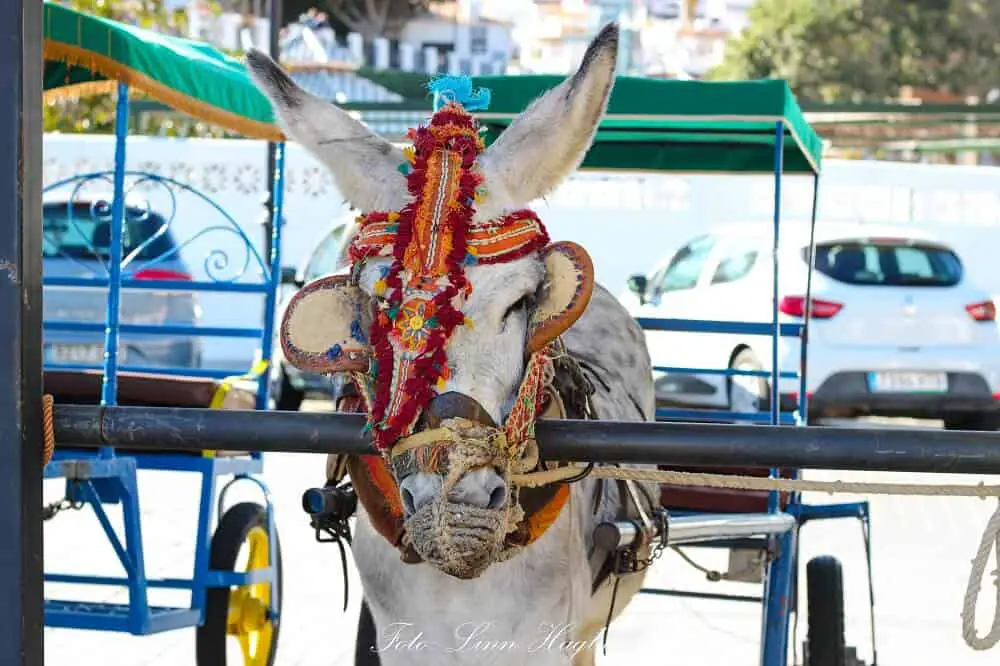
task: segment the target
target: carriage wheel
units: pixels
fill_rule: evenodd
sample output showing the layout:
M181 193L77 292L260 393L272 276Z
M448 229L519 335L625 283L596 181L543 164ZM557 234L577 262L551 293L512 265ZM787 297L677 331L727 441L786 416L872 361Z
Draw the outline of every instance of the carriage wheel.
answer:
M846 666L845 629L842 568L838 560L830 556L820 556L809 561L807 565L808 631L806 650L807 654L807 666Z
M205 622L197 631L196 644L196 663L200 666L274 666L279 626L267 613L272 591L270 583L257 583L235 588L209 588L206 595ZM268 534L266 509L257 503L245 502L233 506L224 514L212 539L210 559L210 568L221 571L247 571L266 568L272 548ZM273 549L277 570L278 612L281 608L282 576L280 545L276 537ZM246 545L246 566L237 569L240 553Z

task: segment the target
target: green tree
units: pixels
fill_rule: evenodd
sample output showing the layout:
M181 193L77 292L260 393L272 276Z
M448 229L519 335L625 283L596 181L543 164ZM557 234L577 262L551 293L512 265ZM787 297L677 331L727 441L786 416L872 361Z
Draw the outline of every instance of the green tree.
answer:
M800 98L826 102L871 100L880 101L897 97L902 86L918 86L962 96L983 96L1000 82L1000 45L994 37L1000 25L1000 4L992 0L761 0L749 11L750 26L739 36L729 42L723 63L708 74L711 79L785 78Z

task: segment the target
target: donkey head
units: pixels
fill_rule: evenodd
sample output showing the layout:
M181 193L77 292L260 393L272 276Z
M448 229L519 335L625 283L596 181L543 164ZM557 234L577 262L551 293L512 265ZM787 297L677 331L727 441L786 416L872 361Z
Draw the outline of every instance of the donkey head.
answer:
M459 104L448 102L434 114L429 125L412 132L413 147L402 151L344 112L300 89L269 57L252 50L247 56L249 73L273 104L280 125L330 170L339 190L353 207L365 212L350 248L351 274L324 278L300 290L286 312L281 335L287 358L301 368L323 373L350 372L365 396L374 446L388 458L411 546L425 560L449 574L465 578L477 576L500 555L505 535L520 518L509 479L511 461L498 454L514 435L510 425L533 423L538 392L525 389L535 355L575 322L589 302L594 274L587 252L572 243L550 243L541 221L522 206L552 191L579 165L603 116L613 82L618 40L617 26L606 26L590 44L579 70L535 101L486 149L474 118Z

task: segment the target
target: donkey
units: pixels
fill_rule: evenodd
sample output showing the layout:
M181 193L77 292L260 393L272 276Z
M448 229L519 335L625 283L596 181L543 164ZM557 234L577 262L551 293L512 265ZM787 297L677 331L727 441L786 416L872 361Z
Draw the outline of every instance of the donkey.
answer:
M312 371L348 373L355 383L357 411L368 411L374 455L329 458L328 478L349 475L360 500L353 550L363 587L363 619L369 612L376 630L367 664L435 666L474 664L555 666L595 664L596 639L639 590L654 546L647 529L629 565L594 542L594 528L601 522L629 516L650 527L660 499L655 484L596 480L579 467L560 467L540 459L532 430L536 417L636 421L654 419L652 368L641 329L605 287L594 284L593 268L584 249L569 242L551 243L541 221L525 206L555 189L581 162L604 115L614 80L619 30L611 23L593 39L577 71L533 102L487 149L469 109L482 108L483 96L451 80L434 88L444 101L427 126L410 132L414 146L401 150L337 107L302 91L266 54L251 50L246 57L249 74L274 107L278 124L328 168L348 204L363 212L350 246L350 269L303 287L288 308L280 332L287 359Z

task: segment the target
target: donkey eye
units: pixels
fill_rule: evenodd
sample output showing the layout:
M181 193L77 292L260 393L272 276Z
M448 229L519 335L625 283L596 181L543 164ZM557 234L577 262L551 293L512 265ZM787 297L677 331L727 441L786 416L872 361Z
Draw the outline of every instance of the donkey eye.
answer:
M519 299L509 307L508 307L503 316L503 320L505 323L507 319L514 314L527 309L531 303L532 299L532 295L526 294Z

